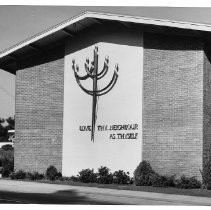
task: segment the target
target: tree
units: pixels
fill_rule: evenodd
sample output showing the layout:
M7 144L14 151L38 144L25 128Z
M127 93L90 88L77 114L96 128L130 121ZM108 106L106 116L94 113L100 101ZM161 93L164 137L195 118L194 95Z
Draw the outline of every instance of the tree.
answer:
M15 128L15 116L14 118L10 117L6 119L6 120L2 118L0 118L0 142L3 142L8 141L8 130L14 130ZM4 125L5 121L7 124L8 125Z
M0 142L7 141L7 131L3 125L3 123L6 121L2 118L0 118Z
M15 128L15 116L14 118L10 117L6 119L6 122L9 124L6 126L7 130L14 130Z

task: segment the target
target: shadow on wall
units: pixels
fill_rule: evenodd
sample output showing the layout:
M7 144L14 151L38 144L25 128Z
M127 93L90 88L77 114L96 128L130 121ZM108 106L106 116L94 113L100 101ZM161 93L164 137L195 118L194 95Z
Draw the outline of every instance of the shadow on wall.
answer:
M188 51L203 50L203 47L202 40L197 37L185 36L173 35L165 34L149 33L145 33L144 36L148 38L144 40L144 48L146 49L150 49L176 51Z
M96 26L89 27L89 28L85 30L80 32L77 36L68 40L71 44L71 48L68 49L65 54L67 55L83 49L96 44L100 42L110 43L115 44L131 46L142 46L142 43L140 43L140 39L142 31L142 28L140 27L132 29L125 28L119 25L120 24L113 24L115 23L108 25L104 25L96 27Z
M71 50L65 54L69 54L93 45L100 42L104 42L132 46L140 46L140 42L138 42L138 38L142 30L141 27L130 29L124 27L119 24L112 23L114 24L106 24L101 26L97 25L91 26L81 31L72 38L67 40L71 42ZM37 55L32 56L25 59L20 60L17 64L18 71L19 70L39 65L60 59L64 57L65 49L65 39L64 39L55 44L55 46Z
M30 68L36 66L51 62L57 60L64 58L64 52L65 48L64 43L63 41L58 47L58 45L51 49L44 51L43 52L30 57L25 56L27 57L26 58L19 61L18 60L17 66L17 70L22 70L26 68Z

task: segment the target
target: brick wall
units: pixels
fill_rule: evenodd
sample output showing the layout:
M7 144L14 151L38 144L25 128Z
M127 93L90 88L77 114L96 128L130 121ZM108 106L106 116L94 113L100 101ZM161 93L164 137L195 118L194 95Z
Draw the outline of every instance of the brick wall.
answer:
M210 64L211 56L211 49L209 48L209 44L206 44L205 46L204 57L204 89L203 108L203 132L203 162L204 162L209 159L211 159L211 62Z
M209 120L211 115L211 109L209 96L210 94L209 84L210 78L209 70L211 70L208 53L203 53L203 43L199 40L195 38L163 35L145 33L144 38L143 108L143 160L148 160L156 171L162 174L195 175L201 178L199 170L202 168L202 156L206 154L211 146L211 137ZM44 172L47 166L52 165L56 166L58 170L62 170L62 143L63 121L64 57L64 47L62 46L38 56L33 57L18 63L19 69L16 73L16 127L15 156L15 169L25 169L23 170ZM205 96L203 99L203 92ZM203 112L205 116L203 119Z
M15 150L15 169L22 169L28 171L34 171L45 172L48 165L54 165L60 172L62 168L62 142L63 120L63 96L64 74L64 47L62 46L40 55L38 55L18 63L19 69L16 73L16 105L15 109L16 113L16 124L15 131L16 129Z
M203 44L199 39L188 37L171 36L154 34L144 34L144 71L143 94L143 159L148 160L156 171L162 174L176 174L179 176L183 174L188 176L195 175L201 178L199 169L202 169L203 131Z

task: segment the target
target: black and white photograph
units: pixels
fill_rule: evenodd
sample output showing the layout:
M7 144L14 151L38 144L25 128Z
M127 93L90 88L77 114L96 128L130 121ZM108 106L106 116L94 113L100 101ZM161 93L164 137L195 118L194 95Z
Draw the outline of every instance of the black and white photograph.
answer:
M195 206L211 206L211 7L188 7L117 5L111 6L87 5L82 5L26 5L0 5L0 208L7 204L14 206L18 204L85 205Z

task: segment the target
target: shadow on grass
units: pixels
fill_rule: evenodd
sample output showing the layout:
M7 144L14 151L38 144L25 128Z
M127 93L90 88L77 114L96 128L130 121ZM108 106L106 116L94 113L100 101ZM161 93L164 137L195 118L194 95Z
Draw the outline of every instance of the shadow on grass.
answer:
M29 193L15 192L1 191L0 189L0 203L15 204L76 204L83 205L87 204L100 205L114 205L118 203L115 203L100 201L93 200L85 196L80 195L76 190L66 190L58 191L54 193Z

